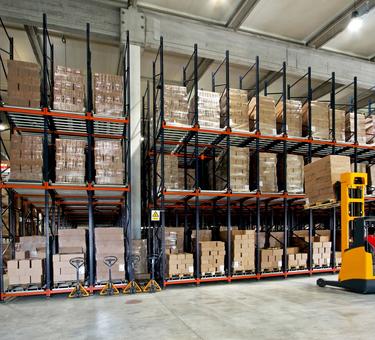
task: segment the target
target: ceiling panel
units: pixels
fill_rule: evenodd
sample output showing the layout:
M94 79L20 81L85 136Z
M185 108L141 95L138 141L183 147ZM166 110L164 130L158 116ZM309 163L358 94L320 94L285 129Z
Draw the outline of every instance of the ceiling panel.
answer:
M323 46L324 49L350 54L361 57L370 58L375 55L375 11L373 8L369 13L362 16L363 21L363 25L358 32L352 32L346 29L340 33Z
M203 19L222 23L226 23L235 9L240 4L241 0L186 0L182 1L172 0L143 0L138 2L139 6L166 12L193 17L197 19Z
M241 27L241 29L287 39L303 42L307 40L310 36L318 31L349 6L353 4L353 0L312 0L276 0L260 0Z

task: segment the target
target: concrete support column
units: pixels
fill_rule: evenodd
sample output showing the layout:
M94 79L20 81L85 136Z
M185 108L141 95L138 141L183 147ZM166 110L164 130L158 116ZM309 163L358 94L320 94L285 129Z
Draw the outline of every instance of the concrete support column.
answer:
M141 239L141 105L142 101L141 92L141 47L136 45L130 45L130 121L131 137L131 176L130 180L131 188L131 216L132 238L135 239Z

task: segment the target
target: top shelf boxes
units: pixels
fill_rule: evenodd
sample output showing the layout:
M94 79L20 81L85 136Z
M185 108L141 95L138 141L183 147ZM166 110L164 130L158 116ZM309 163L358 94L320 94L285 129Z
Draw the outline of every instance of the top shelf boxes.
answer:
M186 87L181 86L169 85L164 85L164 120L170 124L183 125L188 125L188 100Z

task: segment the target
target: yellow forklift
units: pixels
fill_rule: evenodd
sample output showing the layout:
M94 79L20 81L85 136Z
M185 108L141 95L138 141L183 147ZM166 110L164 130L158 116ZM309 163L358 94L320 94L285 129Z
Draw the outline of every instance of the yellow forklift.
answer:
M340 287L358 293L375 293L375 279L374 270L375 244L374 227L375 217L364 217L365 209L364 198L366 190L367 180L367 174L363 173L345 173L341 175L341 188L340 192L341 200L341 242L342 262L340 271L338 281L329 281L321 278L317 280L317 285L321 287L329 286Z

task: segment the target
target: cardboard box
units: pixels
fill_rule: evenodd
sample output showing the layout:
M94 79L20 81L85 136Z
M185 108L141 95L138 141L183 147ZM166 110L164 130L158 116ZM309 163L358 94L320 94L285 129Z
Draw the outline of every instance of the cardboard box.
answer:
M173 276L189 276L193 275L194 271L194 265L193 254L184 253L181 253L177 254L167 254L166 259L166 275L170 277Z
M298 137L302 137L302 105L301 101L295 100L286 100L286 129L288 136ZM277 131L280 135L282 133L283 109L283 103L281 100L276 107Z
M261 134L266 135L272 136L276 135L276 124L275 103L273 97L263 96L259 96L259 127ZM254 96L249 103L249 130L253 132L256 130L256 99Z
M335 140L338 142L345 142L346 140L345 133L346 127L345 118L345 114L346 114L344 110L341 110L335 109ZM329 109L329 117L330 139L333 139L333 128L332 109Z
M336 202L336 195L335 184L340 181L341 173L351 172L350 159L349 157L336 155L330 155L332 156L327 156L315 162L305 165L304 169L305 175L305 192L307 199L308 197L309 204L313 204L325 202L331 200Z
M330 140L330 134L329 125L330 127L329 118L329 111L328 104L326 103L315 101L311 101L311 130L313 139ZM303 136L308 136L308 103L306 102L303 106L302 110L303 118Z
M188 98L187 91L186 87L182 86L170 85L166 84L164 87L164 118L167 124L182 125L191 125L192 121L188 121Z
M357 117L357 140L360 145L366 145L367 140L366 125L366 118L364 114L358 112ZM353 143L354 143L354 131L355 119L354 112L347 112L345 118L345 122L346 130L345 128L346 141Z
M248 92L245 90L233 89L229 89L229 95L230 109L229 116L230 120L228 125L227 118L227 105L226 107L227 99L227 94L226 90L220 100L220 127L223 128L227 126L230 126L232 130L249 131L249 124L248 101Z
M106 74L95 73L93 77L94 101L94 110L96 115L111 117L122 117L124 114L123 85L123 76L118 75Z
M220 129L220 93L202 90L198 90L198 100L199 124L201 128ZM188 119L189 123L192 123L194 119L195 105L195 98L193 95L189 103L189 108Z
M200 246L201 270L202 275L209 273L224 273L225 269L224 260L224 256L219 254L223 254L225 251L225 243L218 241L202 241L204 242L199 242Z
M167 253L174 254L179 253L183 253L184 249L184 228L182 227L165 227L165 244Z
M277 155L272 153L265 153L259 152L259 185L260 191L265 192L278 192L277 177ZM250 190L256 190L256 180L255 176L256 172L256 155L252 154L250 158Z
M289 193L304 193L304 160L303 156L295 155L291 154L287 154L286 163L287 161L287 174L286 178L287 188L286 188ZM277 164L277 172L278 190L281 191L284 189L283 183L284 175L284 163L285 159L280 155L276 158L278 159Z

